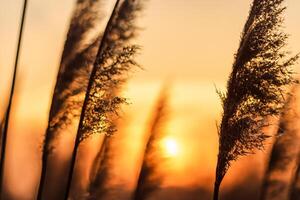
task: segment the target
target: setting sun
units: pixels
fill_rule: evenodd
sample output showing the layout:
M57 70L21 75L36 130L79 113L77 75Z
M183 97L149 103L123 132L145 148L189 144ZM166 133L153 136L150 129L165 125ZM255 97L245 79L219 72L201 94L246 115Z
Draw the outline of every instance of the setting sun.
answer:
M178 143L175 139L171 138L167 138L163 141L163 145L165 152L165 154L170 157L174 157L178 155L179 150Z

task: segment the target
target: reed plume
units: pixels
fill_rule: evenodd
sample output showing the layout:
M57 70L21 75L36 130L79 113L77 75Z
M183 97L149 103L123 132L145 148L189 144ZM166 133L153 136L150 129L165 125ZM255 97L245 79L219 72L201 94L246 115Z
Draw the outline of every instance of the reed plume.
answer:
M219 150L214 191L214 199L217 200L219 195L219 187L232 161L237 160L239 157L254 153L257 149L261 150L264 146L264 142L268 137L264 132L264 128L269 126L267 118L271 116L275 116L279 115L284 104L285 87L293 82L291 67L298 60L298 55L293 57L288 57L289 53L284 50L287 42L287 35L282 30L284 6L282 5L285 0L254 0L246 23L242 34L239 48L236 54L231 74L228 81L226 94L219 93L223 106L223 114L221 123L218 131L219 137Z
M281 199L279 200L289 199L289 195L290 181L294 174L294 169L297 163L297 157L299 149L299 128L297 125L299 118L299 110L297 104L296 88L294 88L289 96L281 114L279 126L277 132L275 143L273 145L270 158L267 169L265 173L261 196L261 200L272 200Z
M14 95L17 72L17 71L19 60L20 50L22 42L23 30L26 15L27 1L28 0L24 0L22 13L20 27L18 38L18 42L17 47L15 60L14 65L14 69L10 92L8 102L7 108L3 122L3 132L1 126L1 134L2 132L1 138L1 142L0 171L0 195L3 194L2 189L3 179L4 175L5 157L7 138L8 130L11 108Z
M74 146L73 151L65 198L68 199L71 186L73 173L78 149L80 143L92 134L105 133L109 135L113 134L115 131L115 127L114 122L118 116L118 111L121 105L126 103L126 99L115 94L115 91L127 80L127 74L132 68L140 66L135 62L134 58L139 48L134 45L130 45L129 43L136 35L137 28L135 25L137 14L142 8L142 1L132 0L117 0L110 18L105 29L91 74L82 109L77 133Z
M54 142L59 134L79 119L80 112L84 99L83 95L86 89L92 66L96 56L98 45L101 37L100 33L90 44L86 45L84 43L87 36L101 18L99 12L99 8L102 1L100 0L77 0L67 35L62 54L56 83L52 100L48 122L48 126L46 131L43 145L42 166L41 175L37 199L42 199L42 195L45 183L48 159L55 146Z
M77 0L72 16L69 28L63 50L61 60L61 65L59 71L59 76L69 76L70 69L69 63L74 60L84 47L83 43L90 31L95 28L95 26L99 20L103 16L100 12L99 8L104 2L101 0ZM56 86L62 90L65 88L62 82L60 87ZM61 77L62 79L65 77Z
M168 102L168 97L167 90L163 89L157 102L155 108L149 128L147 135L148 139L146 144L142 163L141 170L139 174L136 188L133 195L133 200L143 200L147 198L161 186L162 178L157 172L157 170L159 163L158 159L156 155L157 151L157 142L162 138L163 134L161 129L163 126L167 112Z

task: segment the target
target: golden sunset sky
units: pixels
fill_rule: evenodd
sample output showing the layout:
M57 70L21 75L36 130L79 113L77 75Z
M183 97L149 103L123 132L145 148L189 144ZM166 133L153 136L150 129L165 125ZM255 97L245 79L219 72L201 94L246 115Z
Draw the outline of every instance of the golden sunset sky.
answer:
M168 186L187 186L204 185L208 188L212 187L218 147L216 124L221 115L221 106L214 87L224 90L239 42L241 32L249 11L251 0L147 0L146 7L138 22L142 29L139 36L135 42L143 47L138 59L139 63L143 66L145 70L135 70L128 84L124 89L124 94L131 100L131 105L124 107L123 112L126 117L127 124L125 133L120 136L121 147L117 170L118 178L128 183L129 188L133 187L134 181L131 177L136 176L135 168L130 164L137 165L139 150L143 146L142 140L146 125L160 90L165 81L171 82L171 92L170 113L166 128L166 135L177 141L178 149L178 155L170 158L165 168L168 172L164 184ZM26 20L18 75L17 90L18 97L14 103L13 115L9 131L6 176L7 187L18 191L19 199L30 199L31 195L28 191L36 189L40 167L39 161L42 137L45 131L51 97L54 85L65 37L75 0L52 0L48 1L34 0L29 0L28 13ZM5 97L9 90L22 4L23 0L0 0L0 92L1 96L0 103L1 117L6 103ZM295 53L300 52L300 0L287 0L286 23L286 32L290 34L288 49ZM241 162L255 162L260 170L264 160L252 157ZM104 10L107 17L112 7L113 0L109 0ZM230 184L233 179L227 178L225 183ZM236 165L237 169L241 169L243 165ZM300 72L299 65L294 69ZM133 155L130 159L125 153ZM229 172L238 179L234 174L239 172Z

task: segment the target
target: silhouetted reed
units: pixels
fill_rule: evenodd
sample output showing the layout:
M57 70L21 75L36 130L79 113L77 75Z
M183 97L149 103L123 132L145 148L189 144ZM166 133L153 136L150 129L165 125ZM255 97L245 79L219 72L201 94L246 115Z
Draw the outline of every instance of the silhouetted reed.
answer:
M261 200L274 200L278 199L283 200L289 200L290 182L294 174L294 169L297 163L297 157L299 149L299 126L297 125L299 121L299 110L297 106L297 99L296 88L294 88L288 98L281 115L278 129L275 142L273 145L270 158L267 169L265 173L261 196Z
M135 21L137 16L137 12L141 10L142 6L141 1L133 0L117 0L112 13L105 29L91 74L82 109L77 133L74 146L73 151L65 198L67 200L69 195L72 181L73 172L76 160L78 148L80 143L91 135L94 134L105 133L109 135L115 133L115 125L113 123L118 115L118 111L121 105L126 103L126 99L117 95L116 89L117 91L126 80L128 72L133 68L140 66L133 60L138 50L137 46L129 44L130 40L136 35L136 30Z
M91 72L91 69L95 59L99 42L101 35L97 36L89 45L84 45L84 41L99 19L100 19L99 8L101 0L77 0L67 35L62 55L59 69L51 105L47 129L43 146L42 166L40 182L37 199L41 200L42 198L46 176L47 168L47 163L50 155L54 148L54 142L58 135L67 128L70 124L79 119L81 109L84 99L83 95L87 87L88 80Z
M3 179L4 175L5 157L7 138L8 128L12 102L13 100L14 95L17 72L17 70L19 61L19 57L22 40L24 23L26 14L27 2L27 0L24 0L23 8L22 13L20 27L18 38L18 41L16 54L14 66L14 70L12 79L11 88L8 101L7 109L5 113L3 128L2 134L1 137L1 143L0 172L0 195L3 193L2 190Z
M165 118L167 114L168 104L168 94L165 88L161 93L154 110L152 116L152 120L149 125L149 129L147 132L147 137L148 137L144 152L142 164L141 169L139 174L136 188L133 195L133 200L143 200L147 198L161 186L162 178L157 172L158 167L162 160L157 157L158 150L157 147L159 141L164 135L161 129L165 121Z
M297 60L298 56L288 58L288 53L283 49L286 45L287 35L282 30L284 6L282 5L285 0L254 0L252 6L250 13L242 34L239 48L235 56L235 61L227 85L227 93L223 94L219 92L223 106L223 114L221 123L219 129L219 150L214 191L214 199L217 200L219 195L219 187L232 161L236 160L241 156L252 154L255 150L264 148L263 142L269 137L264 133L264 128L269 126L267 118L273 116L280 114L284 101L285 87L293 82L292 73L290 68Z

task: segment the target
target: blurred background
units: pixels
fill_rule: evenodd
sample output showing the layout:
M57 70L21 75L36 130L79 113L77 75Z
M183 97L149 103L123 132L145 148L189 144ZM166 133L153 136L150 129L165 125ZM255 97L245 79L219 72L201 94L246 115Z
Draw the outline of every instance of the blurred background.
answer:
M114 185L121 185L125 196L133 189L136 183L137 169L140 163L140 153L144 144L144 134L156 100L163 84L167 82L171 85L169 111L165 129L165 140L162 140L162 154L168 158L161 166L161 172L164 176L163 188L152 197L156 199L192 199L209 199L213 185L218 146L216 123L220 120L222 108L214 86L224 91L239 42L241 32L250 8L251 0L163 0L148 0L145 10L139 20L139 25L142 29L135 43L143 47L138 59L144 69L136 69L124 89L124 95L130 99L131 104L122 109L119 133L115 135L114 154ZM5 187L17 200L33 199L39 181L41 148L47 122L50 104L64 42L75 0L54 0L48 1L30 0L28 8L18 74L16 97L13 102L13 110L9 127L7 158L5 169ZM2 119L10 86L22 4L23 0L0 0L0 108ZM265 151L241 159L234 163L224 181L222 195L226 198L227 192L239 199L255 199L258 194L271 140L269 140ZM296 0L287 0L286 23L286 30L290 35L288 49L295 53L300 51L300 2ZM88 145L82 147L83 160L91 159L99 147L97 141L87 141ZM109 0L105 6L105 17L109 15L114 1ZM91 167L82 163L79 168L84 172ZM299 73L299 64L294 70ZM85 179L80 180L84 186Z

